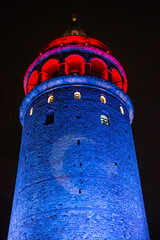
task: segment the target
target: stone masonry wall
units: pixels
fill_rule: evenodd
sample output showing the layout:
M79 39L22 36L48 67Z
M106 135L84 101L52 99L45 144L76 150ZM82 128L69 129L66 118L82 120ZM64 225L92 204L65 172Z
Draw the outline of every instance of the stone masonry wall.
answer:
M123 103L115 96L111 95L109 91L106 91L87 86L63 86L63 87L49 90L35 99L30 105L25 116L16 186L9 235L8 240L35 239L44 239L69 240L76 239L119 240L124 239L145 240L149 239L148 234L142 195L131 128L129 120L128 111ZM110 125L102 124L100 119L102 114L109 117ZM48 115L54 113L54 122L47 125L46 118ZM74 92L81 92L81 100L74 99ZM106 105L100 102L100 95L106 96ZM54 95L53 103L48 104L48 96ZM120 105L124 110L124 116L120 111ZM33 107L33 113L30 117L30 108Z

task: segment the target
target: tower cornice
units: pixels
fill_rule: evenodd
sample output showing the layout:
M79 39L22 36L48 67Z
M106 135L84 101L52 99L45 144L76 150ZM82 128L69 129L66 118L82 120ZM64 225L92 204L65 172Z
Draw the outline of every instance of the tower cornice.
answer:
M24 117L27 110L35 99L41 95L50 91L51 89L62 88L69 86L83 86L93 88L98 88L107 92L121 101L126 107L128 111L128 113L129 119L131 124L134 116L134 112L132 103L130 99L126 93L118 87L112 83L103 79L97 77L89 76L81 76L77 75L75 76L62 76L53 78L46 81L40 84L35 87L27 94L22 103L20 109L20 120L23 127L24 121ZM98 100L98 95L97 98Z
M86 36L65 36L55 39L48 43L39 51L38 56L42 54L50 49L57 48L55 47L60 47L68 45L78 44L86 46L93 46L106 52L112 54L110 55L114 55L112 51L111 51L109 47L100 41L94 38Z

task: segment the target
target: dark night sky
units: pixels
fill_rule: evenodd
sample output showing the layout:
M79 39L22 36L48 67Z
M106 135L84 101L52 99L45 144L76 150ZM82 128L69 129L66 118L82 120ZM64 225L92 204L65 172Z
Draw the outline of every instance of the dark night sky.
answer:
M1 37L0 38L1 43L0 48L1 57L0 82L0 143L0 240L6 239L8 228L18 160L20 146L21 132L21 127L18 116L19 107L24 97L23 86L23 77L28 66L34 59L39 50L47 43L56 38L61 37L70 23L72 13L76 11L80 20L80 24L88 36L94 37L108 45L124 68L128 78L128 94L133 102L135 109L135 117L132 125L135 144L144 199L150 234L152 240L160 239L160 195L159 186L160 182L159 135L159 96L160 80L159 74L160 34L160 14L158 2L150 1L110 1L104 0L90 1L71 1L67 0L55 1L32 1L1 1L0 28Z

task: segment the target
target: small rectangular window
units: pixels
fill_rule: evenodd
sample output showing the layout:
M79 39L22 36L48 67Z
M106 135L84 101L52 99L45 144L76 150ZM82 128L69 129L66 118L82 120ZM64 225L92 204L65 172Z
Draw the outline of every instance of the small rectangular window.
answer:
M45 125L49 125L53 123L54 123L54 112L49 112L48 114L47 112L46 118Z

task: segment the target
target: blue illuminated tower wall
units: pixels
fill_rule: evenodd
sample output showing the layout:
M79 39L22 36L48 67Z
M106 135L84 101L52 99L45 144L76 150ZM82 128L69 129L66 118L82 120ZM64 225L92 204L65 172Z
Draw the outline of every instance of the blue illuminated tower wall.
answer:
M12 212L9 231L8 240L33 239L63 239L67 240L76 239L119 240L123 239L148 240L149 237L135 151L131 127L133 116L133 107L130 99L126 94L126 76L123 68L106 46L98 41L84 36L66 36L52 42L43 49L27 70L24 81L24 87L26 95L20 109L20 119L23 126L22 139ZM47 65L48 60L53 60ZM114 80L116 75L118 80Z

